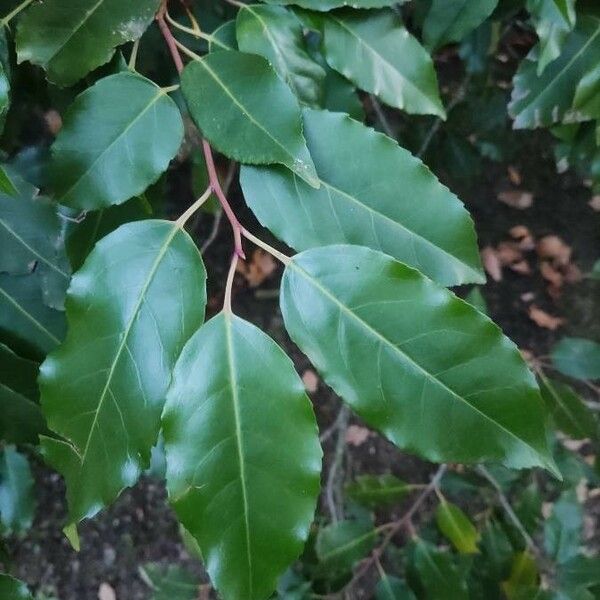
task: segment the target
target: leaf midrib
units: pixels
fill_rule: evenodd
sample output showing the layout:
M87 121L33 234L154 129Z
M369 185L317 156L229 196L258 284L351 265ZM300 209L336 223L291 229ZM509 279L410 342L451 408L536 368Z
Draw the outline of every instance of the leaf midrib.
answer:
M141 307L145 299L146 294L163 259L174 238L181 230L177 224L173 223L171 232L169 233L160 249L141 290L137 301L124 331L120 342L110 367L106 381L98 401L98 407L94 412L94 416L82 455L80 461L82 467L85 462L94 433L97 427L98 419L105 400L108 394L116 368L123 352L127 348L128 338Z
M341 302L326 288L322 285L292 259L288 266L301 274L319 291L338 307L340 311L350 316L356 321L370 334L398 354L406 361L413 366L429 381L434 382L459 401L506 434L532 450L536 456L541 457L538 450L534 448L515 434L471 404L465 399L428 371L407 354L394 344L378 331L372 327Z
M130 130L146 113L153 106L161 99L165 92L162 88L157 88L157 93L151 100L127 125L94 160L92 164L88 167L66 191L61 194L61 200L73 194L75 189L80 185L83 180L87 178L94 169L97 164Z
M8 232L11 235L24 247L32 254L49 267L66 279L69 279L69 275L63 271L56 265L50 261L33 248L15 231L2 219L0 219L0 223Z

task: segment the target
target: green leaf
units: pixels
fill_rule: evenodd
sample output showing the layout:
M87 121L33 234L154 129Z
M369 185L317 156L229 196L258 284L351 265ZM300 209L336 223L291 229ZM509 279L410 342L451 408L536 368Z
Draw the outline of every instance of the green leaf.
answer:
M10 443L38 443L38 435L47 432L44 418L37 402L39 394L36 383L39 368L37 363L20 357L5 345L0 343L0 404L3 408L0 412L0 439Z
M63 126L52 148L52 178L58 203L84 210L93 210L121 203L141 193L160 176L178 150L183 136L183 124L178 108L163 89L139 75L123 72L101 79L77 97L66 114Z
M559 572L559 579L561 586L572 588L579 586L583 586L588 587L600 584L600 557L589 557L580 555L572 558L561 565Z
M513 80L514 85L509 112L514 121L514 129L545 127L561 121L567 113L573 102L576 86L584 75L596 67L600 50L600 18L591 16L582 16L574 30L568 35L559 57L547 66L541 75L537 75L537 66L540 55L540 44L536 45L522 62Z
M19 197L19 191L12 180L12 175L8 173L6 167L0 164L0 193L5 194L9 196L15 197Z
M580 380L600 379L600 344L591 340L580 338L564 337L554 348L551 355L553 364L561 373Z
M503 527L497 521L488 521L482 531L480 544L482 569L495 582L501 581L508 576L513 554L513 549L509 539Z
M276 344L256 327L224 311L208 322L187 343L177 363L163 416L163 429L167 459L167 484L171 502L181 522L198 541L212 582L221 595L229 600L252 600L265 598L275 589L277 578L300 553L311 523L319 490L321 456L315 419L303 386L290 361Z
M360 9L368 9L385 7L403 3L408 0L318 0L264 0L267 4L288 5L296 5L308 9L318 11L327 11L341 7L348 7Z
M399 22L395 12L384 10L366 14L347 10L330 14L324 21L324 46L326 59L329 65L364 90L374 94L388 105L416 114L432 114L445 119L445 112L439 96L437 79L431 58L422 46Z
M469 519L459 507L442 499L438 506L435 517L437 525L446 538L452 542L452 543L459 552L465 554L473 554L478 552L477 545L480 537L478 531Z
M465 298L465 301L473 306L480 312L484 314L489 314L489 309L486 301L481 291L480 287L477 286L472 288Z
M7 343L22 356L41 358L58 345L64 336L65 328L65 318L63 312L52 309L44 304L39 277L35 274L14 276L0 273L0 341Z
M302 24L292 11L282 7L249 4L241 6L237 16L236 27L238 46L241 51L265 57L302 103L315 107L320 104L325 73L324 69L313 60L306 51Z
M508 580L503 582L502 586L508 600L516 600L523 589L533 588L537 583L539 575L535 560L528 551L524 551L516 554L513 560L510 574Z
M472 462L495 460L514 468L541 466L557 472L546 445L543 406L535 381L516 347L494 323L448 291L406 266L379 252L356 246L332 246L303 252L292 259L284 273L280 299L285 325L293 340L322 373L327 383L371 426L379 430L399 447L439 462Z
M125 223L131 222L148 218L149 214L147 205L141 198L136 197L118 206L114 206L89 213L83 220L72 228L67 239L67 251L74 270L79 269L98 241Z
M598 422L595 415L584 403L571 387L560 382L540 376L540 387L542 396L545 401L557 427L573 439L598 438Z
M551 515L544 524L544 547L549 556L558 563L564 563L574 558L579 552L581 541L581 532L583 524L583 509L577 498L575 491L570 490L563 493L553 507Z
M426 47L432 50L452 42L459 42L488 18L498 4L498 0L479 0L475 2L471 0L433 0L425 19L423 27L423 36Z
M6 574L0 574L0 597L4 600L33 600L33 598L29 592L26 585L22 582Z
M536 74L541 75L548 64L559 57L567 37L574 27L576 21L575 0L527 0L526 8L530 13L538 36L540 40L540 51Z
M166 567L158 564L148 564L141 567L141 573L144 580L153 590L151 600L197 600L199 593L199 589L200 583L198 578L179 566L174 565L170 565Z
M2 532L5 535L25 533L31 526L35 511L34 482L27 458L21 454L12 446L5 446L0 452L0 521ZM4 596L0 595L4 600Z
M203 321L206 302L206 273L200 254L189 236L174 222L149 220L124 225L98 243L81 270L74 275L67 297L66 308L69 327L66 341L41 365L39 378L43 410L51 430L64 437L65 441L42 438L42 447L47 461L66 477L71 523L91 517L118 495L123 488L133 485L149 462L151 448L156 442L160 425L160 417L173 366L184 344Z
M430 543L417 539L412 549L412 559L422 585L425 591L427 600L464 600L468 600L469 596L464 578L453 563L451 554L437 549Z
M137 0L133 3L120 0L74 0L67 5L61 0L47 0L30 8L19 23L16 41L18 63L29 61L44 68L50 81L61 86L70 86L94 69L110 61L116 46L140 38L152 20L161 0Z
M360 504L370 507L382 506L395 504L404 498L414 490L414 486L410 485L390 474L380 475L382 476L364 475L358 477L351 483L346 486L346 492L351 499Z
M416 600L416 597L404 580L393 576L389 576L385 573L383 573L375 588L375 600Z
M575 92L572 109L566 114L566 120L575 120L600 119L600 73L597 67L595 67L583 76L577 85ZM600 145L597 140L596 144Z
M0 271L13 274L27 274L33 272L39 277L45 303L52 308L62 309L64 305L64 298L70 278L71 270L65 253L63 225L57 211L56 205L46 199L37 196L37 189L17 177L13 177L13 183L17 186L18 196L8 195L0 193Z
M322 528L318 532L315 549L320 563L320 571L326 573L345 573L350 572L354 564L367 556L376 545L378 533L369 519L339 521Z
M189 63L182 74L182 89L192 117L207 139L222 153L243 163L260 164L276 163L285 165L311 185L317 186L318 182L313 164L302 133L300 109L296 99L286 84L279 78L265 58L256 55L233 51L217 51Z
M342 112L346 113L352 118L361 122L365 119L364 109L356 90L355 86L352 84L336 71L328 67L325 69L326 75L323 85L323 99L322 104L323 108L333 112Z
M209 42L209 50L210 52L222 50L239 50L236 35L236 22L234 19L227 21L217 28L211 35Z
M481 269L473 223L463 205L420 161L389 138L339 113L305 110L304 115L304 130L317 170L321 187L316 191L285 170L277 167L243 167L240 179L245 198L260 221L290 246L302 250L338 243L360 244L382 251L420 270L428 276L445 285L486 281Z

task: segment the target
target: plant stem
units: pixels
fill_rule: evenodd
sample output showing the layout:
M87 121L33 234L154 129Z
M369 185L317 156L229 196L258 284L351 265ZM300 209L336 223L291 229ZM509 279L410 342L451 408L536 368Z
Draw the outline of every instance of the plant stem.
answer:
M130 71L135 71L136 64L138 52L140 41L141 38L139 38L134 41L133 45L132 50L128 64L128 67Z
M188 221L193 215L210 197L212 193L212 188L208 187L199 199L194 202L177 220L176 223L177 226L182 229Z
M280 252L255 236L242 226L241 231L242 235L267 252L276 258L286 266L291 263L291 258Z
M340 500L341 492L339 488L342 477L338 475L343 460L346 443L346 434L350 414L348 408L344 403L340 410L339 421L337 418L337 432L338 432L333 460L329 469L326 486L325 495L328 508L332 522L336 522L343 517L343 511Z
M16 16L30 5L34 0L25 0L20 4L7 15L0 21L0 26L4 27Z
M234 253L231 262L227 278L224 300L223 309L226 313L232 314L232 288L239 257L237 253Z
M183 71L184 65L178 50L176 41L165 19L165 15L167 10L167 0L163 0L156 15L156 20L163 37L169 49L172 59L179 74Z

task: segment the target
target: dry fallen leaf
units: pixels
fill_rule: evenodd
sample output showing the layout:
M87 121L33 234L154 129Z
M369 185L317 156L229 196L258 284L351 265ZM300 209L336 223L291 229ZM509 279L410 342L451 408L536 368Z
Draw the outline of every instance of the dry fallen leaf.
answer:
M526 209L532 206L534 197L532 193L530 192L519 190L510 190L508 191L500 192L498 195L498 200L513 208L519 209L521 210Z
M570 261L572 252L571 247L566 244L561 238L555 235L549 235L542 238L538 241L536 249L539 256L543 259L550 259L558 265L567 265Z
M564 324L564 319L562 318L553 316L549 314L535 305L531 305L528 312L530 319L534 321L539 327L545 328L553 331Z
M370 435L370 431L366 428L355 425L351 425L347 428L345 439L347 444L357 447L361 445L367 440Z
M531 274L531 269L526 260L522 260L509 265L510 269L519 274L527 276Z
M589 206L596 212L600 212L600 194L596 195L594 195L588 203Z
M507 169L509 178L512 184L517 186L521 184L522 183L522 179L521 175L519 171L515 166L509 165Z
M484 268L489 275L494 281L498 282L502 280L502 269L500 261L494 249L489 246L487 246L481 250L481 257Z
M561 287L563 283L563 277L562 273L553 267L552 264L544 260L540 265L540 270L542 277L553 285L557 287Z
M516 225L509 230L509 235L518 242L518 246L520 250L525 251L529 251L535 249L535 242L533 236L530 231L526 226L520 225Z
M237 271L242 274L247 281L250 287L254 288L259 286L276 271L277 264L272 256L262 249L256 249L249 261L238 263Z
M318 377L314 371L307 369L302 375L302 380L304 384L305 388L307 392L312 393L316 392L318 388L319 381Z
M515 263L523 260L523 255L517 244L515 242L503 241L505 242L500 242L495 250L497 256L503 266L509 266Z
M116 600L116 594L113 588L107 583L102 583L99 588L98 593L98 600Z

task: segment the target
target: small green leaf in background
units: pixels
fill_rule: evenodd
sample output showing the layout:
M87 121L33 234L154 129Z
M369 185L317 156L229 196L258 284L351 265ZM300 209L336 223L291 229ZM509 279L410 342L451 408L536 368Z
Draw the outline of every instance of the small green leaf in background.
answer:
M224 23L212 32L209 42L209 52L212 52L222 50L239 50L236 35L236 21L233 19Z
M469 519L459 507L442 499L436 511L435 519L440 530L452 543L459 552L465 554L471 554L479 552L477 546L480 536L478 531Z
M565 588L589 587L593 586L600 585L600 557L591 557L578 555L563 563L560 567L558 576L561 586Z
M493 459L513 468L544 466L556 474L556 468L549 453L545 434L543 402L536 384L516 346L505 337L497 326L471 306L414 270L379 252L362 247L339 245L309 250L295 256L286 267L281 286L280 304L286 328L294 341L320 371L329 385L371 426L378 430L399 447L438 462L474 462Z
M553 364L561 373L577 379L586 380L600 379L600 344L594 341L582 338L564 337L554 348L551 355Z
M366 246L386 253L418 269L444 286L486 281L481 266L473 223L459 199L437 180L421 161L387 137L342 114L306 109L304 113L304 129L310 151L316 166L321 186L315 190L281 167L242 167L240 181L247 202L260 221L289 245L299 251L335 243L348 243Z
M583 510L574 490L565 491L553 506L551 515L544 524L544 546L546 551L551 558L559 563L564 563L575 557L579 552L581 541L581 532L583 524Z
M510 574L508 579L502 585L503 589L508 599L509 600L516 600L523 589L531 589L536 585L539 577L538 569L534 558L529 552L525 551L518 553L514 556Z
M197 247L177 223L155 220L125 224L99 242L83 266L73 277L66 303L69 330L66 341L46 358L40 369L41 404L50 429L66 439L41 438L45 459L66 477L71 522L89 518L118 496L122 489L134 484L143 470L148 467L151 449L157 441L161 414L173 366L185 343L203 321L206 302L206 271Z
M10 443L38 443L38 434L47 433L45 421L38 403L39 394L36 383L39 365L32 361L20 357L4 344L0 343L0 405L2 409L0 413L0 440Z
M583 76L591 70L596 68L600 54L600 17L582 15L575 28L567 37L559 57L547 66L541 75L537 74L538 62L540 55L540 44L536 45L521 63L513 81L513 90L510 104L508 108L516 129L545 127L560 122L570 109L574 98L576 86Z
M320 0L265 0L267 4L288 5L297 5L304 8L319 11L328 11L332 9L347 6L359 9L369 9L390 6L397 4L403 4L406 0Z
M402 26L397 15L388 10L366 13L357 11L345 10L329 14L324 20L324 42L325 56L329 65L361 89L373 94L386 104L413 114L432 114L445 119L445 112L439 94L437 78L431 57L415 38Z
M192 117L204 135L216 149L228 156L243 163L258 164L276 163L285 165L310 185L319 186L314 166L302 134L301 115L297 100L288 87L277 75L266 59L257 55L233 51L217 51L189 63L182 74L182 89Z
M315 547L320 564L320 571L326 573L347 573L351 571L354 564L367 556L376 544L378 535L370 519L362 518L363 519L338 521L324 527L319 530Z
M465 298L465 301L473 306L480 312L486 315L490 314L489 313L489 309L486 301L483 295L479 286L474 286L470 291Z
M83 210L95 210L123 202L142 193L167 169L169 162L177 153L183 137L183 122L177 106L164 90L145 78L128 71L103 78L76 98L64 118L64 125L52 147L52 179L57 200L61 204Z
M152 590L151 600L197 600L199 592L200 583L197 577L180 567L174 565L164 566L157 564L146 564L140 568L141 575L143 579Z
M40 279L36 273L25 275L12 275L0 273L0 341L7 344L20 355L29 358L41 359L61 342L64 336L66 327L64 312L50 308L44 303Z
M405 581L397 577L387 575L386 573L383 573L375 588L375 600L416 600L416 597Z
M12 180L13 176L9 173L4 165L0 165L0 192L9 196L15 197L19 197L19 191Z
M530 13L538 36L540 40L540 51L537 69L537 74L541 75L547 65L557 58L560 54L567 36L574 26L576 21L575 0L527 0L526 8Z
M29 592L26 585L22 582L6 574L0 574L0 597L3 600L33 600L33 598Z
M322 89L325 73L324 69L309 56L305 47L302 23L291 10L281 7L248 4L241 7L237 17L236 27L238 46L241 51L260 55L265 57L302 103L315 107L321 103Z
M379 475L381 476L369 475L362 475L356 478L355 481L347 485L345 489L348 496L357 503L370 507L374 507L392 505L397 503L404 498L414 490L415 486L409 484L390 474Z
M600 118L600 71L595 67L586 73L582 78L577 85L573 102L572 110L567 114L566 119L574 118L576 120L595 119ZM597 128L596 145L600 145L598 141L599 137Z
M167 484L170 500L181 522L198 541L212 582L222 596L232 600L257 600L265 598L275 589L278 576L299 556L313 519L318 492L321 457L317 427L311 404L291 361L269 337L253 325L227 312L222 312L199 329L186 345L177 362L162 419L167 461Z
M452 555L448 552L439 550L431 544L418 538L413 544L410 553L410 559L413 567L425 592L425 597L429 600L468 600L469 596L465 580L463 575L453 561Z
M595 414L589 409L571 387L561 382L549 379L544 376L540 376L540 390L557 427L566 434L575 439L598 438L599 424Z
M0 522L2 535L19 534L26 532L32 524L36 503L34 495L34 482L27 458L21 454L12 446L5 446L0 452ZM4 600L4 596L0 596Z
M52 308L63 309L64 297L70 278L71 270L65 252L63 236L63 224L58 214L56 205L47 199L38 196L38 189L13 175L12 180L18 191L18 196L0 193L0 272L15 274L26 274L34 272L39 277L45 303Z
M61 86L71 86L89 72L111 60L115 46L140 38L152 20L161 0L137 0L133 3L120 0L77 0L66 5L63 0L47 0L30 8L19 22L16 41L18 63L29 61L44 68L50 81Z
M513 554L513 548L509 539L503 527L496 520L491 520L487 522L482 531L480 545L481 555L478 559L483 571L493 580L497 582L501 581L509 575Z
M452 42L459 42L484 21L492 12L498 3L498 0L440 0L433 0L424 21L423 30L423 36L425 44L428 49L433 50Z

